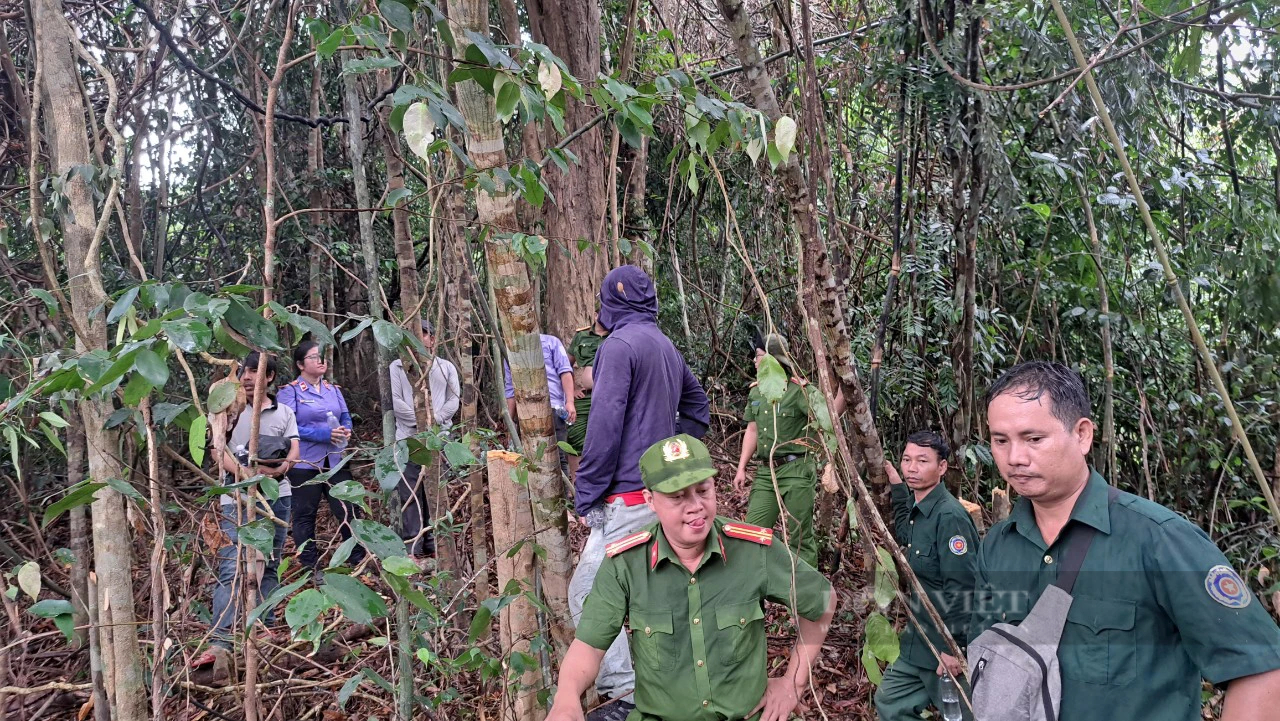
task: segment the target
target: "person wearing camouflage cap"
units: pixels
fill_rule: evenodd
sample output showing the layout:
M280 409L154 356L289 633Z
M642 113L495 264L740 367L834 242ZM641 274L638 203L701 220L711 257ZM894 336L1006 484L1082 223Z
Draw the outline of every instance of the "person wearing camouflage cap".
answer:
M810 669L825 639L837 603L829 581L775 539L771 530L716 516L715 468L705 444L683 433L651 445L639 459L645 499L659 522L610 544L578 623L576 638L562 663L557 692L547 721L579 721L584 718L580 695L593 683L606 651L625 623L631 628L631 652L636 675L634 703L614 702L609 718L632 721L715 721L757 718L761 721L785 721L807 688ZM798 622L798 638L783 676L768 679L764 600L785 605Z
M756 383L752 385L744 415L747 424L733 485L740 492L745 485L748 463L754 455L757 463L750 491L746 522L772 529L785 509L788 545L811 565L817 565L817 541L813 524L818 477L818 452L821 447L814 426L813 402L821 403L821 399L811 399L807 381L798 376L785 339L781 335L771 334L757 340L754 350L757 370L765 356L773 356L790 375L784 395L776 404L767 402ZM842 394L836 398L836 414L842 412L844 403Z

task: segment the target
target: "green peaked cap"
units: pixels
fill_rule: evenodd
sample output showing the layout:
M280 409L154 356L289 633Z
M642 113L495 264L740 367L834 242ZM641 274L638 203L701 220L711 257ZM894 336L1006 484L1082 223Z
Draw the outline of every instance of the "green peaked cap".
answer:
M662 440L649 447L641 457L639 463L643 483L649 490L664 493L674 493L712 477L717 473L708 450L702 442L686 433Z

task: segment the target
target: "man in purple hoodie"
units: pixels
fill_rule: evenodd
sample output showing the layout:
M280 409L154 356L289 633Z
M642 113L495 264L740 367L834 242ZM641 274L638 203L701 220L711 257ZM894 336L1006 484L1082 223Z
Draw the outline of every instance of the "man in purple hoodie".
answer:
M570 584L570 607L576 624L605 553L605 546L656 522L655 513L645 504L639 460L646 449L661 440L683 432L701 439L710 423L708 398L678 350L657 326L658 303L654 283L640 268L628 265L613 269L604 280L600 294L599 322L609 333L597 351L593 375L594 387L584 450L575 483L575 507L583 522L592 529ZM606 653L595 685L601 696L618 700L631 693L635 682L626 635L620 634ZM635 706L621 699L590 714L590 721L622 721Z

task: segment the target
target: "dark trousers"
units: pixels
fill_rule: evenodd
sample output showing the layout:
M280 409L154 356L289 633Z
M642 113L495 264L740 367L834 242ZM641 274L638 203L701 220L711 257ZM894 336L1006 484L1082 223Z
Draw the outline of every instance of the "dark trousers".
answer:
M422 466L411 462L406 465L397 489L401 504L402 525L401 536L405 541L407 553L412 556L434 556L436 551L434 537L429 527L424 533L423 528L431 524L427 484L420 479Z
M351 474L344 469L335 474L328 482L307 483L321 472L316 469L293 468L287 473L292 488L293 508L292 534L300 562L304 568L319 568L320 550L315 539L316 518L322 500L327 500L332 514L340 523L340 532L344 542L353 536L350 521L359 517L358 508L329 496L330 484L352 479ZM354 567L366 556L366 549L361 545L356 545L349 556L347 564Z

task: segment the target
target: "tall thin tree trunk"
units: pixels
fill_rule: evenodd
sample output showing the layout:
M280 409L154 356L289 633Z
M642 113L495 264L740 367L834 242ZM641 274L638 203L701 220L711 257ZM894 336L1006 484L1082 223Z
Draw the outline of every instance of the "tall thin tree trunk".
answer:
M87 515L85 506L77 506L68 511L70 530L70 547L75 561L71 569L71 583L72 601L75 611L73 619L76 627L75 638L78 647L88 647L90 619L88 613L88 576L92 562L92 552L90 544L90 529L87 523ZM84 429L74 424L68 427L66 436L67 478L68 488L80 483L85 480L85 467L86 443Z
M71 52L70 30L60 0L33 0L35 44L43 69L42 91L52 174L68 179L63 188L69 211L60 217L72 311L77 329L77 350L83 352L108 349L107 326L104 315L93 311L109 301L103 287L100 260L94 247L96 216L92 192L80 175L70 171L79 166L93 164L86 121L87 107L78 83L79 71ZM100 596L98 604L100 626L111 628L110 641L103 644L104 676L113 718L119 721L142 721L147 715L142 656L138 641L133 595L131 545L123 495L108 486L99 491L91 509L95 560ZM83 399L79 404L82 425L85 430L90 476L96 480L125 477L118 455L118 433L107 428L107 418L115 410L109 396L100 395Z
M567 531L564 481L561 475L540 341L540 330L527 267L505 235L516 230L515 203L508 189L501 187L495 192L477 191L476 206L479 223L487 229L485 248L489 283L495 295L502 336L508 349L522 446L534 467L528 478L535 527L541 531L535 541L547 551L541 560L543 593L550 612L551 641L560 656L573 638L568 607L568 583L572 567ZM471 79L455 86L459 107L468 125L467 152L479 171L505 165L506 155L494 100ZM465 30L488 34L488 6L486 0L464 0L452 5L452 18L459 27L454 38L466 38ZM459 41L458 54L465 52L465 42Z
M1104 411L1101 443L1107 462L1104 468L1104 475L1114 484L1119 479L1116 464L1117 452L1115 438L1114 403L1114 379L1115 375L1110 324L1109 292L1099 235L1088 194L1081 181L1077 177L1075 180L1090 237L1092 255L1098 276L1098 287L1100 306L1100 332L1104 371Z
M602 129L597 126L575 140L571 149L580 161L567 174L549 168L544 177L556 203L544 206L543 212L549 244L547 251L547 294L550 306L544 324L550 333L563 339L571 337L576 328L590 323L594 316L599 285L609 268L609 244L605 237L595 237L607 212L608 202L606 193L609 164ZM601 68L601 27L599 3L595 0L529 0L527 4L533 38L564 60L573 76L583 79L595 79ZM582 102L568 98L564 125L568 132L584 126L599 112ZM547 146L554 145L558 141L553 130L548 130ZM583 251L578 249L579 238L588 241Z
M321 173L324 162L324 141L321 128L317 127L309 131L307 175L309 183L308 202L312 209L325 207L324 191ZM308 311L322 319L326 308L326 290L324 278L328 265L328 258L312 246L304 246L308 259ZM311 117L318 117L320 113L320 99L322 91L322 61L318 56L312 66L312 73L309 106ZM315 231L314 240L328 246L328 224L325 212L310 213L311 228Z
M368 314L375 319L384 319L378 259L373 226L373 212L367 210L372 204L366 174L364 132L363 123L356 120L362 117L363 105L360 99L358 74L343 74L344 108L346 115L354 121L346 134L347 138L357 207L361 209L358 214L361 255L364 267L368 301ZM385 444L395 443L394 413L389 374L389 364L393 359L391 353L379 343L374 342L376 371L382 422L382 437ZM350 51L343 51L343 62L349 62L353 56Z

